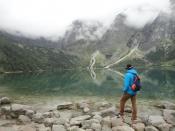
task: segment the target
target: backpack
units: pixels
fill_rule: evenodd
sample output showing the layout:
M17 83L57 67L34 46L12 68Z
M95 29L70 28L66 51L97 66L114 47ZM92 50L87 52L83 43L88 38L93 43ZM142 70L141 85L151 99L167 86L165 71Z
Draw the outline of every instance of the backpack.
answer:
M134 75L134 80L132 85L131 88L134 92L136 92L140 90L142 86L141 85L141 81L139 76L135 74Z

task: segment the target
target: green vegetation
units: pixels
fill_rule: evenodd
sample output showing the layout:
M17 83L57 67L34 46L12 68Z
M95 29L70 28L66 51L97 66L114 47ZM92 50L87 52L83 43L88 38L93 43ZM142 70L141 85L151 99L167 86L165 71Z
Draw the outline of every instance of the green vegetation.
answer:
M5 38L1 37L0 38L0 72L11 71L9 72L18 71L30 71L47 70L67 68L74 68L77 63L77 57L67 54L61 50L59 49L46 47L42 47L31 45L30 45L23 43L16 43Z

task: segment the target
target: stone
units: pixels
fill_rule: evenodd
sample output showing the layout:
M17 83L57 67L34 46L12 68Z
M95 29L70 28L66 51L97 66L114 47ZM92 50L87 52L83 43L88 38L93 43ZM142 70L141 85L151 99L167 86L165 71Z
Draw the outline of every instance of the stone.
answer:
M43 127L41 128L40 128L36 131L51 131L51 128L49 127Z
M161 109L166 109L175 110L175 104L168 101L164 101L159 104L156 104L155 107L157 107Z
M169 124L166 123L158 125L158 129L161 131L169 131L172 126Z
M62 125L53 125L52 130L53 131L66 131L65 127Z
M102 127L102 131L112 131L112 128L109 127L105 125L103 126Z
M0 100L0 105L6 104L10 104L11 102L11 100L7 97L2 97Z
M26 110L25 115L29 117L30 118L32 118L35 113L35 111L31 110Z
M123 125L122 119L121 118L113 117L111 119L112 127L121 126Z
M114 127L113 126L112 131L134 131L134 129L128 126L116 126L118 127Z
M101 115L101 116L105 117L106 116L114 116L116 114L116 110L115 107L110 107L110 108L100 111Z
M153 126L147 126L146 128L145 126L145 131L160 131L158 129Z
M89 119L91 120L86 120L81 122L82 128L85 129L90 129L93 123L95 123L100 124L99 120L95 119Z
M12 112L16 114L17 115L25 115L26 111L26 110L31 109L31 107L26 105L16 104L12 104L11 108Z
M85 107L83 110L84 113L87 113L91 110L87 107Z
M18 123L21 124L27 124L31 122L31 120L28 116L22 115L20 115L18 119Z
M68 131L86 131L84 129L80 128L77 126L73 126L69 128L68 127Z
M55 123L55 119L53 118L45 118L44 121L44 125L47 127L53 127L51 126Z
M110 117L109 116L104 118L103 117L101 124L102 122L103 127L105 124L105 126L112 127L112 125Z
M145 124L141 123L135 123L137 124L133 124L133 129L134 127L135 131L144 131L145 127Z
M158 116L154 115L156 116L149 116L148 123L150 125L156 126L157 128L158 125L166 123L162 116Z
M140 112L139 117L143 123L148 124L149 115L146 113L141 113Z
M93 129L87 129L84 131L93 131Z
M74 106L72 102L67 102L57 105L57 110L69 109L73 109L73 105Z
M37 123L43 123L44 122L44 118L42 114L43 113L36 113L35 115L34 113L32 120Z
M19 131L17 130L12 127L0 127L0 131Z
M36 127L35 129L34 127L30 125L27 125L23 126L19 126L21 127L17 130L20 131L36 131Z
M103 116L98 115L94 115L93 118L99 120L101 122L103 118L101 117Z
M165 109L164 111L163 109L163 114L164 118L167 122L168 123L174 125L175 125L175 110L171 110Z
M91 128L92 129L95 131L101 131L101 127L100 123L92 123Z
M83 115L85 116L81 116L75 117L70 120L70 124L73 125L79 125L82 121L90 119L92 117L89 115Z
M8 105L4 105L2 106L1 107L1 114L9 114L11 111L11 107Z

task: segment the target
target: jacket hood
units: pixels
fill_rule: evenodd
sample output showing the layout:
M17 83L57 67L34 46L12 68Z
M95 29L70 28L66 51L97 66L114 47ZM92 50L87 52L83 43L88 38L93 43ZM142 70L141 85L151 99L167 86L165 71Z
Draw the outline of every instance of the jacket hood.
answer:
M133 68L128 70L127 69L127 73L137 74L137 71Z

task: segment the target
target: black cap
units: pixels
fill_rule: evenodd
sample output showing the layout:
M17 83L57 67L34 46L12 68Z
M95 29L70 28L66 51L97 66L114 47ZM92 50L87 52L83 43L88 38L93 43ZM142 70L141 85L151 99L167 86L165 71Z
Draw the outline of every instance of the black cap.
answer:
M133 68L134 67L130 64L127 64L125 69L127 69L128 70Z

